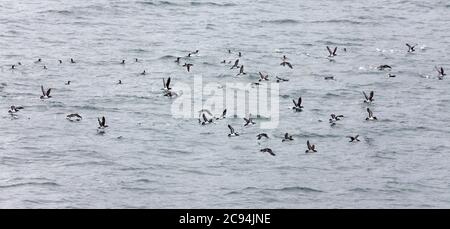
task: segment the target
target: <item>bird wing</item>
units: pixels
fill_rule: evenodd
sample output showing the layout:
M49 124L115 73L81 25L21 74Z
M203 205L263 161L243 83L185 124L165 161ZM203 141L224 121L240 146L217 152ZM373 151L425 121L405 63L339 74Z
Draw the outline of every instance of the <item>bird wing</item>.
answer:
M366 100L369 100L369 98L363 90L363 94Z
M374 95L374 91L372 91L371 90L369 99L372 100Z
M51 91L51 88L49 88L46 93L47 96L49 96Z
M312 149L311 148L311 146L309 141L308 139L307 144L308 150Z
M45 96L46 95L43 85L41 85L41 90L43 95Z

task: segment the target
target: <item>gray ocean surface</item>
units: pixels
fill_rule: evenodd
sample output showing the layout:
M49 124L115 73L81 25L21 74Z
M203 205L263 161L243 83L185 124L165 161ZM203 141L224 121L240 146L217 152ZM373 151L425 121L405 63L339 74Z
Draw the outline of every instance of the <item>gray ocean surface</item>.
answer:
M82 1L44 0L38 2L1 0L0 9L0 208L450 208L450 79L438 80L434 65L450 69L450 3L446 1L377 1L312 1L215 1L88 0ZM161 95L162 78L171 76L175 88L178 83L191 84L194 74L202 75L205 83L256 82L259 71L290 79L280 85L280 122L277 129L261 130L257 125L244 129L242 119L231 117L202 127L196 120L171 117L172 100ZM240 50L247 75L235 78L237 70L230 70L230 64L221 64L221 60L234 61ZM175 58L199 49L199 54L181 61L195 64L190 72L174 63ZM292 98L303 97L304 112L291 112ZM108 127L104 135L97 134L97 117L106 116ZM375 91L375 102L369 106L363 103L362 91ZM342 114L346 117L332 128L328 122L330 113ZM52 99L40 100L40 85L52 89ZM375 67L388 63L397 77L388 79L386 71L380 71ZM327 58L326 45L340 48L332 63ZM317 145L318 154L305 154L307 139ZM8 113L9 105L25 106L14 119ZM68 113L80 113L84 119L77 123L65 120ZM366 123L366 107L370 107L379 121ZM241 133L240 137L228 138L228 123ZM288 57L294 69L279 66L283 55ZM258 142L255 136L261 132L269 133L270 140ZM350 144L345 136L359 134L361 142ZM280 142L285 131L293 135L293 142ZM258 151L268 146L276 153L275 157ZM414 53L408 53L405 43L418 44ZM324 80L324 76L334 76L336 80ZM11 64L23 63L12 71ZM42 57L42 64L33 62ZM68 63L73 57L77 64ZM145 69L148 75L139 75ZM63 84L70 79L71 85Z

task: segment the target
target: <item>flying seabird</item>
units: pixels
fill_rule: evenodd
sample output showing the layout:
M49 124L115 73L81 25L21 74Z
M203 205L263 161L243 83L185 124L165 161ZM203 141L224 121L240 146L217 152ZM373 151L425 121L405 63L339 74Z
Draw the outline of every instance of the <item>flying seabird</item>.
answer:
M243 119L244 119L246 123L243 125L245 126L257 124L253 121L253 117L252 119L251 114L249 114L249 118L248 119L244 117Z
M191 65L192 67L193 65L194 64L186 63L182 66L185 67L186 67L188 72L190 72Z
M173 88L170 87L171 79L172 78L168 77L167 82L163 77L163 90L168 91L169 91Z
M205 114L206 113L202 113L203 122L202 120L201 125L205 125L213 122L213 119L211 118L208 119Z
M366 96L368 95L363 91L363 94L365 98L364 103L371 103L375 100L373 98L374 96L374 91L372 91L370 92L370 96Z
M242 75L240 74L244 75L246 74L244 71L244 65L241 65L240 70L238 74L235 76Z
M265 133L261 133L256 136L257 138L257 140L261 140L262 137L263 139L263 137L267 139L270 137Z
M332 57L337 56L336 51L337 51L337 47L336 46L332 52L331 48L328 46L326 47L329 53L329 56L327 57Z
M125 64L125 60L122 60L121 63L123 66Z
M109 126L107 125L106 124L106 120L104 116L103 115L102 119L98 118L99 127L97 128L100 130L104 129Z
M369 115L366 119L366 121L371 120L377 120L377 117L373 116L373 112L368 108L367 109L368 115Z
M71 81L68 81L64 84L66 85L70 85Z
M358 142L361 140L358 139L359 135L355 135L357 136L345 136L351 140L348 142L354 142L354 141Z
M290 62L284 61L283 62L279 64L282 66L286 66L287 65L290 69L294 69L293 68Z
M236 132L235 132L234 128L230 125L228 123L228 128L229 128L231 133L227 135L229 136L227 137L231 137L238 136L240 135Z
M177 58L174 62L178 64L180 63L180 61L181 57L177 57Z
M236 67L237 68L239 68L239 59L236 59L235 63L234 64L230 69L232 69Z
M268 75L263 75L260 71L259 74L260 78L259 81L264 81L262 80L267 81L269 80L269 75L267 74Z
M8 113L12 114L15 113L20 112L18 111L24 108L21 106L16 106L12 105L8 111Z
M120 79L117 84L121 85L122 83L122 81Z
M415 46L417 46L417 44L413 45L411 45L407 43L406 42L406 46L408 47L408 52L411 53L415 51Z
M70 60L70 62L73 63L71 64L76 63L72 57Z
M266 152L272 156L276 156L275 153L273 153L272 149L268 148L263 148L265 149L261 149L260 152Z
M439 67L435 67L436 71L437 69L438 75L438 79L440 80L444 79L443 78L446 74L444 71L443 67L437 68Z
M285 133L284 138L283 137L282 142L288 141L292 141L293 140L293 136L288 134L289 133Z
M282 82L290 81L288 80L290 79L281 78L277 76L276 77L277 80L276 81L277 83Z
M298 101L297 103L293 98L294 107L291 108L294 109L296 111L302 111L303 108L302 103L302 98L300 97L299 96Z
M72 122L77 121L77 122L82 120L82 118L79 114L75 113L71 114L70 114L66 116L66 119Z
M222 116L216 117L216 120L223 119L227 118L226 117L227 109L224 109L221 115Z
M377 67L379 71L380 70L391 69L393 68L389 65L383 64L385 65L381 65Z
M43 86L41 84L41 88L42 96L41 94L40 99L47 99L52 97L50 95L51 89L50 87L47 91L45 91Z
M310 153L317 152L316 148L315 150L315 145L313 145L315 144L311 145L308 139L307 144L307 148L309 149L304 152L306 153Z

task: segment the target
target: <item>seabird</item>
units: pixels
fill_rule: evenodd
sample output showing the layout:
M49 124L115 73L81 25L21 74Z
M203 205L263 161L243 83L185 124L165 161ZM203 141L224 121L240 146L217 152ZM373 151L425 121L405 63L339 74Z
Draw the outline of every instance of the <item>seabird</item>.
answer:
M368 115L369 115L366 119L366 121L371 120L377 120L377 117L373 116L373 112L368 108L367 109Z
M267 139L270 137L265 133L261 133L256 136L257 138L257 140L261 140L262 137L263 139L263 137Z
M260 71L259 74L260 78L259 81L264 81L262 80L267 81L269 80L269 75L267 74L268 75L263 75Z
M41 88L42 96L41 94L40 99L47 99L52 97L51 95L50 97L51 89L50 87L47 91L45 91L43 86L41 84Z
M15 69L15 65L13 64L11 67L11 69Z
M238 136L240 135L236 132L235 132L234 128L230 125L228 123L228 128L229 128L231 133L227 135L229 136L228 137Z
M139 62L138 58L135 58L135 62Z
M365 98L364 103L371 103L375 100L373 98L374 96L374 92L372 91L370 92L370 96L367 96L367 95L363 90L363 94Z
M284 138L283 137L282 142L288 141L292 141L293 140L293 136L288 134L289 133L285 133Z
M294 69L293 68L290 62L284 61L281 63L280 64L280 65L285 66L287 65L290 69Z
M20 110L24 108L21 106L16 106L12 105L8 111L8 113L12 114L14 113L16 113Z
M62 60L58 60L60 64L62 64Z
M73 63L71 64L76 63L72 57L70 60L70 62Z
M244 75L246 74L244 71L244 65L241 65L240 70L238 74L235 76L242 75L240 74Z
M224 60L220 63L225 64L226 62L226 60Z
M71 114L70 114L66 116L66 119L72 122L74 121L78 121L77 122L82 120L82 118L79 114L75 113Z
M36 63L40 63L42 61L40 57L37 61L34 62Z
M331 123L331 127L332 126L336 125L336 122L342 119L339 119L344 117L343 115L339 115L331 114L330 116L332 117L329 119L329 123Z
M438 75L438 79L440 80L444 79L443 78L446 74L444 71L443 67L437 68L439 67L435 67L436 71L437 69Z
M392 69L392 67L388 65L384 64L386 65L381 65L377 67L378 69L379 70Z
M334 80L334 76L325 76L324 79L327 80Z
M106 124L106 120L104 116L103 115L102 119L98 118L98 121L99 125L98 129L101 130L105 129L105 128L109 126L107 125Z
M177 58L174 62L178 64L180 63L180 61L181 57L177 57Z
M417 46L417 44L413 45L411 45L407 43L406 42L406 46L408 47L408 52L411 53L415 51L415 46Z
M313 153L318 151L315 149L315 145L313 145L315 144L311 145L308 139L307 144L307 148L309 149L304 152L307 153Z
M125 60L122 60L121 64L125 64Z
M70 85L71 81L68 81L64 84L66 85Z
M290 79L281 78L277 76L276 77L277 80L276 81L277 83L282 82L290 81L288 80Z
M169 91L173 88L170 87L171 78L169 77L168 77L167 82L163 77L163 90L168 91Z
M20 62L17 63L19 66L23 64Z
M266 152L272 156L276 156L275 153L273 153L272 149L268 148L263 148L265 149L261 149L260 152Z
M291 108L294 109L296 111L302 111L303 108L302 103L302 99L303 98L299 97L297 103L293 98L294 107Z
M249 114L249 118L248 119L244 117L243 119L244 119L246 123L243 125L245 126L257 124L253 121L253 117L252 119L251 114Z
M239 68L239 64L238 66L239 62L239 58L238 60L237 58L234 64L230 69L233 69L234 67Z
M238 52L238 56L241 57L242 56L241 52Z
M122 84L122 82L120 79L117 84L120 84L118 85Z
M146 75L146 70L145 70L141 73L139 74L141 75Z
M394 74L388 73L387 77L388 75L388 78L393 78L397 76Z
M345 136L351 140L348 142L354 142L355 141L359 142L361 140L358 139L359 135L355 135L357 136Z
M328 46L326 47L329 53L329 56L327 57L332 57L337 56L336 51L337 51L337 47L336 46L332 52L331 48Z
M45 65L44 64L43 69L47 70L47 66Z
M216 117L216 120L223 119L227 118L226 117L227 109L224 109L221 116L220 117Z
M186 67L188 72L190 72L191 65L192 67L193 65L194 64L186 63L182 66L185 67Z
M213 119L211 118L208 119L205 114L206 113L202 113L203 122L202 120L201 125L205 125L213 122Z

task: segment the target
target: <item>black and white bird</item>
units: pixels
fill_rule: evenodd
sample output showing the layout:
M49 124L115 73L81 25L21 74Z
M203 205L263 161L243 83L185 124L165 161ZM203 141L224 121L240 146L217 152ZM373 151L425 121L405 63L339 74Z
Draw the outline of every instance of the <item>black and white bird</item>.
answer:
M299 97L297 103L293 98L294 107L293 105L292 109L299 112L302 111L303 108L302 103L302 99L303 98Z
M288 134L289 133L285 133L284 138L283 137L282 142L288 141L292 141L293 140L293 136Z
M72 122L77 121L77 122L82 120L82 116L78 115L80 114L74 113L72 114L70 114L66 116L66 119Z
M144 70L144 71L139 74L141 75L146 75L146 70Z
M107 125L106 124L106 120L104 116L100 119L99 117L98 120L99 125L98 129L100 130L103 130L109 126Z
M379 70L384 70L389 69L390 70L393 68L389 65L385 64L383 65L381 65L376 68Z
M125 64L125 60L122 60L121 63L123 66Z
M228 134L228 138L229 137L239 136L239 133L235 132L234 128L230 125L228 123L228 127L230 130L230 134Z
M374 96L374 91L371 91L368 97L367 95L363 90L363 94L365 98L364 103L371 103L375 100L373 98Z
M205 113L202 113L202 117L203 121L202 120L201 125L205 125L213 122L213 119L211 118L207 118Z
M337 53L337 47L335 47L332 51L331 48L328 46L326 47L329 53L328 57L332 57L337 56L336 51Z
M193 65L194 64L186 63L182 66L185 67L186 67L187 71L190 72L190 69Z
M180 61L181 57L177 57L177 58L174 62L178 64L180 63Z
M43 86L41 84L41 88L42 96L41 94L40 99L48 99L52 97L51 95L50 97L51 89L50 87L47 91L45 91Z
M241 64L240 69L239 73L235 76L241 75L245 75L246 73L244 71L244 65L242 65Z
M8 111L8 113L13 114L18 112L22 109L24 108L21 106L16 106L12 105Z
M351 140L348 142L357 142L361 141L358 139L359 135L355 135L357 136L345 136Z
M269 79L269 75L267 74L268 75L263 75L260 71L259 74L260 78L259 81L268 81Z
M284 60L282 63L279 64L282 66L287 66L291 69L293 69L293 67L291 63Z
M263 148L265 149L261 149L260 152L264 152L270 154L272 156L276 156L276 154L271 150L273 149L267 148Z
M282 82L290 81L288 80L290 79L281 78L277 76L276 77L277 80L276 81L277 83Z
M417 44L413 45L411 45L407 43L406 42L406 46L408 47L408 52L411 53L415 51L415 46L416 48Z
M367 107L368 117L367 116L366 121L375 120L377 120L377 117L373 116L373 112L368 108Z
M438 73L438 79L441 80L443 79L446 74L444 71L443 67L437 68L439 67L435 67L435 68Z
M163 88L162 90L166 91L170 91L172 88L170 86L171 79L172 78L168 77L167 82L163 77Z
M267 139L269 139L269 136L265 133L261 133L256 136L257 138L257 140L261 140L263 137Z
M64 84L66 85L70 85L71 81L68 81Z
M237 68L239 68L239 59L236 59L235 63L234 64L230 69L232 69L236 67Z
M222 113L219 117L215 117L216 120L225 119L226 118L227 110L226 108L225 108Z
M329 119L329 123L330 122L332 126L336 124L336 122L342 120L340 119L344 117L343 115L339 115L331 114L330 116L332 117Z
M73 63L71 64L76 63L72 57L70 60L70 62Z
M253 121L253 117L252 119L251 115L250 113L249 118L245 118L245 117L243 118L245 122L244 127L247 126L257 124Z
M307 153L312 153L317 152L317 151L314 144L311 145L308 139L307 143L307 147L308 149L304 152Z

